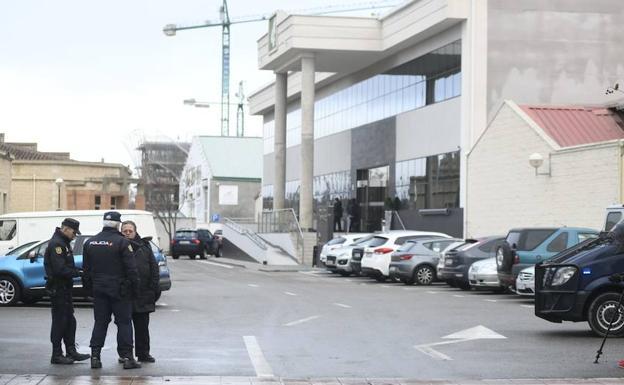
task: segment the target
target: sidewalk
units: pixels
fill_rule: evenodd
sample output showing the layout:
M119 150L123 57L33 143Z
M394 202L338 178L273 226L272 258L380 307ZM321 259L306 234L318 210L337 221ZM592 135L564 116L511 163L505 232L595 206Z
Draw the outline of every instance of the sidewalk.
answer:
M349 378L290 379L274 378L240 377L199 376L188 377L114 376L104 376L100 377L84 376L68 377L31 374L24 375L0 374L0 385L90 385L94 384L109 385L152 385L156 384L179 385L326 385L564 385L569 384L582 385L586 384L599 385L624 385L624 378L606 378L584 379L565 378L559 379L500 379L478 380L439 380L405 379Z

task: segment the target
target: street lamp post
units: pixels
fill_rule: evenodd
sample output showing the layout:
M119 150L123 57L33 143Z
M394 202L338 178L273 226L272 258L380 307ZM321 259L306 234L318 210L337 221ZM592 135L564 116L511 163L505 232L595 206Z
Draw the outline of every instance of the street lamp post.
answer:
M61 210L61 186L63 182L63 179L59 177L55 181L56 186L57 184L58 197L58 201L57 210Z

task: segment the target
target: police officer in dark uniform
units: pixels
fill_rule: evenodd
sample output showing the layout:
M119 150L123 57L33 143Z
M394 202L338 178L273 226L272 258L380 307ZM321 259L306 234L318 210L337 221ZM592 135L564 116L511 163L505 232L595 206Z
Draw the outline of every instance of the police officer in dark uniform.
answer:
M74 312L72 293L73 283L73 278L81 275L81 271L76 267L70 243L79 233L79 222L71 218L65 218L62 223L60 228L57 227L52 237L49 241L44 254L44 264L46 275L46 288L51 299L52 322L50 335L52 346L51 364L71 364L75 361L82 361L89 358L89 354L81 354L77 352L75 343L76 323ZM63 356L62 342L64 342L67 355Z
M140 364L134 359L133 350L132 315L132 301L138 291L138 277L133 248L129 241L119 232L121 221L121 216L118 212L112 211L104 213L104 226L102 231L85 242L83 257L83 267L84 271L83 284L88 292L93 296L95 322L90 343L91 351L91 368L96 369L102 367L100 354L105 341L108 327L111 320L111 315L114 315L117 328L117 350L119 355L123 360L124 369L140 368Z

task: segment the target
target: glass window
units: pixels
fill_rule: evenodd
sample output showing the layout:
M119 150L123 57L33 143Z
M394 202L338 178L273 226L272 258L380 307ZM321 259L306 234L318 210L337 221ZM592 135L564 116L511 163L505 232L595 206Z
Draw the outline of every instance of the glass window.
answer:
M416 245L416 242L414 241L407 241L401 246L396 250L399 252L406 252Z
M605 231L610 231L622 218L622 213L620 212L610 212L607 216L605 227Z
M598 234L596 233L578 233L578 243L584 242L585 241L589 239L594 239L598 237Z
M524 251L529 251L533 250L537 247L553 234L557 230L551 229L545 229L541 230L531 230L523 232L520 238L520 241L517 246L517 250Z
M478 247L480 251L481 251L485 253L494 253L500 244L501 244L504 239L502 238L498 238L484 243Z
M551 241L547 247L547 251L550 252L559 252L564 250L567 248L568 238L568 233L566 232L562 232L564 233L559 234L556 238Z
M376 247L381 246L387 243L388 239L389 238L378 236L374 236L367 245L369 247Z
M338 237L333 239L328 242L327 241L327 245L332 245L343 244L346 240L346 239L342 237Z
M16 230L17 224L16 220L0 220L0 241L6 241L10 240L14 238L16 234Z
M179 230L175 232L175 237L178 238L197 238L197 232L192 230Z

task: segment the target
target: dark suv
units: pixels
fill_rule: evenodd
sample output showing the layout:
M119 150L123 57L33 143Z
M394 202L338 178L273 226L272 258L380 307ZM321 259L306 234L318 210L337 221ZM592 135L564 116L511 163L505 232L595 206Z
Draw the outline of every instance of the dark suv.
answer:
M213 236L209 230L205 229L181 229L176 231L171 243L170 251L173 259L177 259L182 255L187 255L193 260L198 254L201 259L206 259L208 253L209 254L218 257L222 256L221 244L217 238Z
M496 249L496 258L498 278L502 286L515 288L516 279L520 271L528 267L547 260L560 252L588 239L596 238L599 234L595 230L584 228L562 227L560 228L518 228L510 230L504 242Z
M549 261L536 265L535 284L535 315L549 321L559 323L566 321L578 322L587 321L592 331L599 336L604 336L611 323L609 336L618 337L624 336L624 314L621 303L618 310L618 301L623 289L621 283L609 279L612 274L624 272L624 243L622 237L623 232L621 228L619 238L612 234L602 233L599 238L586 241L573 248L560 253Z

